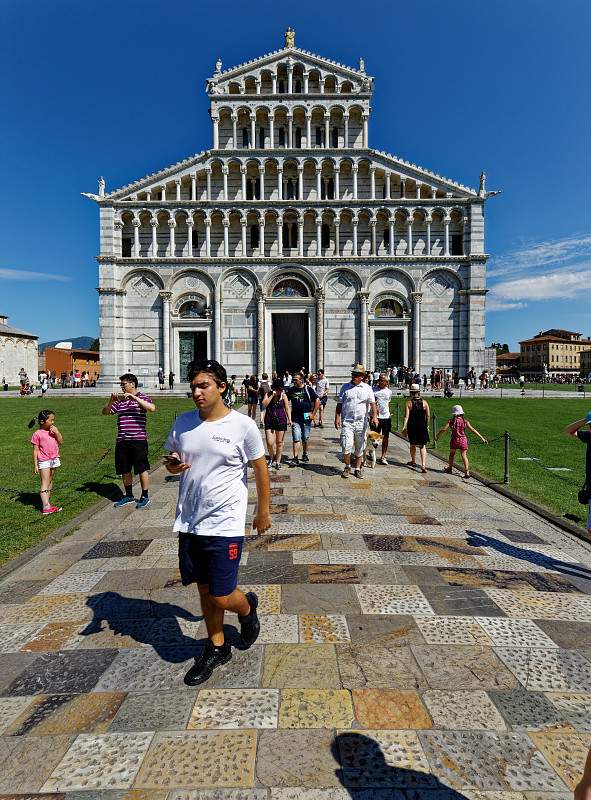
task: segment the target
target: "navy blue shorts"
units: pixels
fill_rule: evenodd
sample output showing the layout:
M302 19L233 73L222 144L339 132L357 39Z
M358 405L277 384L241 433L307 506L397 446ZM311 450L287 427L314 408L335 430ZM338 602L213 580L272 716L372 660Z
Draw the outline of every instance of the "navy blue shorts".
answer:
M184 532L179 532L179 566L182 584L186 586L192 583L207 584L211 595L218 597L226 596L232 593L236 588L244 537L203 536Z

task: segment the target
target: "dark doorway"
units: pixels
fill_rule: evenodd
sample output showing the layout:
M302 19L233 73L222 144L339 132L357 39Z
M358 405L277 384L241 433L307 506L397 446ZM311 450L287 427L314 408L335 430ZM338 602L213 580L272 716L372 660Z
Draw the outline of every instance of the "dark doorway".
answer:
M272 367L280 376L287 368L292 372L299 369L303 366L310 368L309 357L308 315L304 313L272 313L272 344L273 350Z
M404 364L403 345L403 332L399 330L389 331L379 330L375 332L374 357L374 362L375 370L379 371L383 371L386 367L395 365L400 366Z
M187 368L191 361L198 359L207 359L207 333L204 331L179 331L179 356L180 374L179 378L182 382L187 380Z

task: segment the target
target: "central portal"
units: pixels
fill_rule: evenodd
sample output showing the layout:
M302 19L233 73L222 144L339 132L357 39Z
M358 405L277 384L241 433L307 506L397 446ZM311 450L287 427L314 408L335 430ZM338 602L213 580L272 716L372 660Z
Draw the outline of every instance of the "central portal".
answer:
M381 372L385 370L388 366L400 366L404 364L403 345L403 332L399 330L375 330L374 360L375 370Z
M179 380L184 381L188 380L187 374L188 366L193 360L202 359L207 359L207 331L179 331Z
M272 368L281 377L286 369L292 373L304 366L310 369L309 358L309 342L308 315L304 313L272 313Z

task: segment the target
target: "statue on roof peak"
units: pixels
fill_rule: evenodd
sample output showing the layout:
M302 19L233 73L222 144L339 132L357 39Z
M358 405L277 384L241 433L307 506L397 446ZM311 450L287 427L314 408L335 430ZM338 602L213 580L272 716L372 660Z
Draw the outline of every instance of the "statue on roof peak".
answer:
M480 176L479 195L482 196L486 194L486 172L482 171Z
M365 71L365 65L364 58L359 58L359 66L358 68L360 72L364 73Z
M221 58L216 59L215 68L215 74L217 74L221 73L222 67L222 62Z
M105 181L103 177L104 176L100 176L98 182L98 188L100 198L105 196Z
M291 26L286 29L285 34L285 48L291 48L295 47L295 31Z

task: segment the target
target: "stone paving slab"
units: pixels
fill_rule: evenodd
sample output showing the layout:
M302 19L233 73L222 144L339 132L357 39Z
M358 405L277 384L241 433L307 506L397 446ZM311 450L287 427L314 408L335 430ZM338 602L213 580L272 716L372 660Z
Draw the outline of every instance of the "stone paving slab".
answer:
M310 454L319 471L295 467L272 477L273 527L265 536L248 531L240 571L242 587L259 594L260 640L247 651L233 647L233 658L200 687L186 688L181 677L201 649L206 634L195 587L181 587L172 522L177 485L154 472L150 507L147 511L104 509L64 541L47 549L0 582L0 800L301 800L566 800L578 780L591 740L591 547L474 481L465 482L443 473L438 463L426 476L406 469L407 451L398 439L391 444L391 465L368 470L362 481L341 480L335 432L314 430ZM227 640L238 643L236 616L227 615ZM250 514L256 498L252 482L249 491Z

